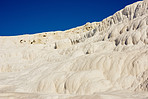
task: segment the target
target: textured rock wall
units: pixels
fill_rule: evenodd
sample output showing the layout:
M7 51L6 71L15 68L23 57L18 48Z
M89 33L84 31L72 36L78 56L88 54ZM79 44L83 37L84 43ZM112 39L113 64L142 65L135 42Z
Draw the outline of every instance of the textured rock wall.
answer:
M100 22L86 23L85 25L68 30L64 31L48 32L31 35L23 35L11 37L0 37L0 92L7 93L16 93L15 95L19 97L21 95L17 92L26 93L47 94L53 94L60 95L58 94L73 95L82 95L93 94L101 92L123 90L135 92L147 92L148 88L148 74L147 76L148 68L148 5L147 0L143 0L127 6L123 9L115 13L114 15L107 18ZM42 95L39 99L42 97L44 99ZM9 96L8 94L5 96Z

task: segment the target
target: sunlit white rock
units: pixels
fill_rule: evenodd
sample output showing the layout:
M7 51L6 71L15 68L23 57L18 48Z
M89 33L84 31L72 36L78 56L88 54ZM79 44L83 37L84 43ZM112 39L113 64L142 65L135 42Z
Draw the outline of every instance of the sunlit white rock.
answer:
M148 7L147 0L143 0L127 6L123 9L117 12L113 15L107 18L100 22L86 23L85 25L68 30L64 31L60 31L39 33L32 35L24 35L9 37L0 37L0 99L58 99L79 99L83 98L87 99L97 99L95 98L104 99L126 99L124 98L133 99L142 99L148 97L147 93L148 89L148 44Z

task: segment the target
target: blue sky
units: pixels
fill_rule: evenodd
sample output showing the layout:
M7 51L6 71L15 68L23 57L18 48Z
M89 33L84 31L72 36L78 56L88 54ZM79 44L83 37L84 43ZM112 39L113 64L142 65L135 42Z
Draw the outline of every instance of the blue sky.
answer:
M65 30L76 27L76 26L80 26L86 23L87 22L98 22L107 17L113 14L117 11L123 8L127 5L131 4L139 0L0 0L0 36L9 36L27 34L31 34L43 32L61 30Z

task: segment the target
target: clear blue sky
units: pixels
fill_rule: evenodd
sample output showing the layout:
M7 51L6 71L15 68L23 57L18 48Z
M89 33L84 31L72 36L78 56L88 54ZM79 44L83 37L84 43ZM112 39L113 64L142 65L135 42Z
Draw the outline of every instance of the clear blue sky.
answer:
M91 22L100 21L105 18L113 14L117 11L123 8L127 5L131 4L139 0L0 0L0 36L10 36L15 35L30 34L42 32L52 31L61 30L65 30L76 27L76 26L80 26L86 23L87 22Z

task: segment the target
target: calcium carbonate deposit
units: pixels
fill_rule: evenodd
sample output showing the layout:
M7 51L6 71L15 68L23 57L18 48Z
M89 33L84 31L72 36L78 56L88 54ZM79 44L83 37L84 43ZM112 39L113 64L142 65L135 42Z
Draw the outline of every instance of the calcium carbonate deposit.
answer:
M0 39L0 99L148 99L148 0L143 0L127 6L123 9L117 12L113 15L105 19L100 22L86 23L85 25L68 30L64 31L49 32L39 33L31 35L9 36L1 36Z

